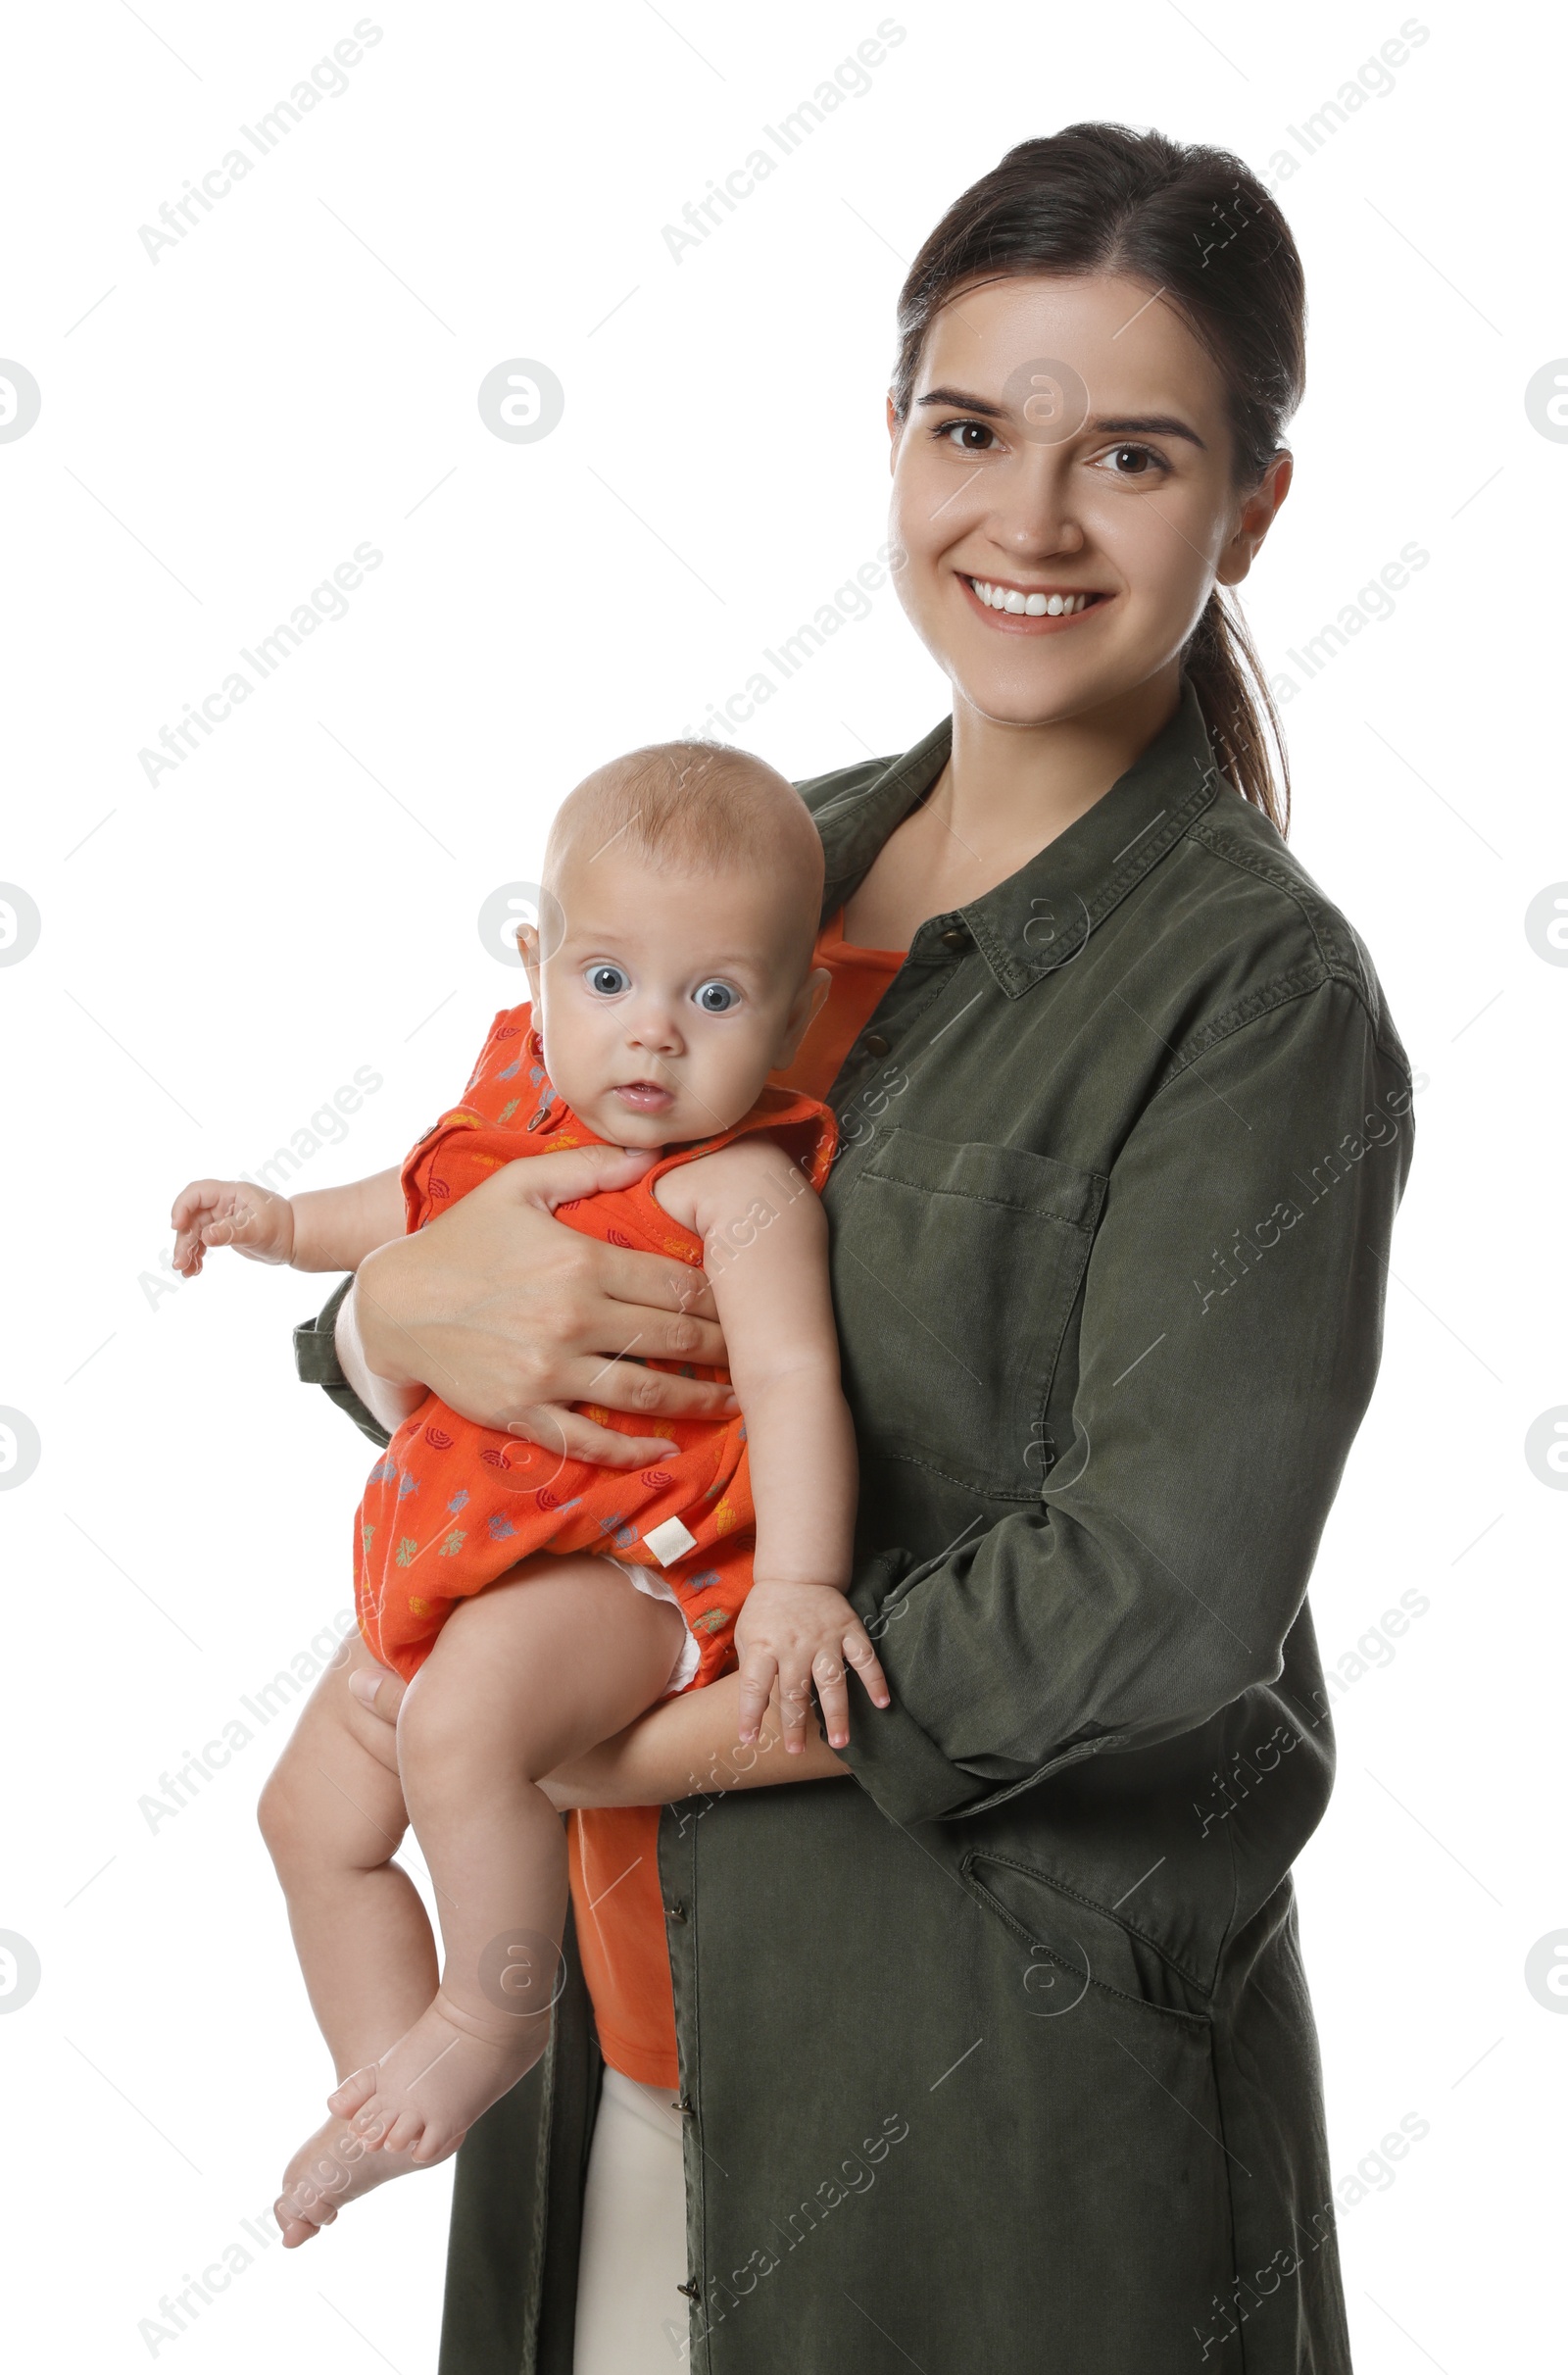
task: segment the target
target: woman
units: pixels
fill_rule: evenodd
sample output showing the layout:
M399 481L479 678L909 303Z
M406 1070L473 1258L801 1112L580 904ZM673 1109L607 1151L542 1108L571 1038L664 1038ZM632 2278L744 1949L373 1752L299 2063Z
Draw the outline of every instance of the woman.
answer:
M906 753L804 784L828 853L822 952L835 987L791 1080L829 1083L847 1144L827 1188L844 1367L861 1451L860 1561L852 1596L877 1640L894 1705L857 1712L846 1752L736 1754L734 1679L657 1708L557 1786L575 1815L575 1946L551 2055L472 2131L458 2163L443 2368L473 2375L653 2368L686 2352L714 2375L844 2368L1335 2371L1348 2366L1311 2015L1298 1952L1289 1868L1326 1805L1333 1748L1304 1585L1378 1362L1385 1255L1410 1151L1408 1067L1363 946L1285 849L1255 664L1218 592L1245 577L1291 481L1282 435L1303 382L1301 269L1280 213L1236 159L1096 124L1018 147L949 211L909 271L890 411L896 581L914 627L954 683L953 715ZM381 1250L303 1335L303 1364L373 1433L432 1385L478 1419L587 1449L596 1432L570 1401L650 1411L707 1407L706 1389L615 1358L623 1350L720 1358L711 1323L680 1308L661 1263L572 1235L548 1209L592 1184L574 1157L505 1171L419 1237Z

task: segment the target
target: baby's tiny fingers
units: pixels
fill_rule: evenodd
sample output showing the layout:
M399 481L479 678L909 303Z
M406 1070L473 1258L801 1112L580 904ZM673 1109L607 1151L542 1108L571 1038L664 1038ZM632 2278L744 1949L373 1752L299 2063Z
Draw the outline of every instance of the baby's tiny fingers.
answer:
M846 1657L855 1668L874 1705L883 1707L891 1704L891 1695L879 1660L869 1638L862 1628L858 1627L846 1633L844 1643Z
M847 1745L849 1738L849 1711L845 1665L831 1651L823 1649L814 1658L812 1671L824 1726L830 1746L837 1750Z
M809 1674L795 1670L787 1673L780 1668L779 1703L782 1731L787 1754L805 1753L807 1720L811 1693Z
M771 1698L777 1668L775 1658L764 1653L757 1652L749 1655L742 1668L738 1727L738 1745L750 1745L757 1740L760 1722Z

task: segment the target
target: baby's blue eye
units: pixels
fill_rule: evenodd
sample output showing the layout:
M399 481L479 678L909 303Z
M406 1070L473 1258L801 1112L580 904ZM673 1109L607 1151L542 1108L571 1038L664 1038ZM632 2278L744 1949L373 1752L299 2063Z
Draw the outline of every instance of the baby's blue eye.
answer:
M732 985L722 980L711 980L701 985L694 994L695 1001L704 1012L717 1014L728 1012L739 1003L739 995Z
M620 967L611 964L600 964L590 968L588 975L589 986L595 993L608 997L617 995L628 986L628 978Z

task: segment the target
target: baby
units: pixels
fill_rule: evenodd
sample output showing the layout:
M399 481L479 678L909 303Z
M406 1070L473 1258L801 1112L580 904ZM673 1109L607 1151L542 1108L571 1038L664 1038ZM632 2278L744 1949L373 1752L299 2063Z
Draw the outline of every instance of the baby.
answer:
M633 1182L558 1208L568 1226L706 1267L729 1354L737 1416L670 1421L655 1465L628 1474L471 1424L429 1395L399 1429L368 1484L355 1535L359 1637L316 1692L264 1793L260 1819L283 1886L307 1988L340 2078L325 2122L290 2161L276 2211L286 2244L297 2246L381 2178L437 2162L543 2053L559 1982L568 1881L563 1820L540 1783L667 1695L740 1664L740 1738L753 1739L775 1686L793 1746L814 1686L834 1746L847 1740L846 1662L880 1707L889 1694L869 1638L847 1601L857 1485L852 1423L841 1392L819 1188L833 1157L834 1121L824 1107L767 1082L791 1063L829 981L810 965L824 879L820 839L794 788L758 759L727 749L681 743L639 750L590 774L559 811L547 846L541 925L518 927L533 1004L497 1016L464 1096L394 1172L287 1200L246 1183L195 1181L174 1202L175 1267L190 1277L214 1246L308 1270L350 1269L511 1161L570 1146L607 1143L650 1158ZM430 1869L446 1954L440 1975L421 1899L392 1856L411 1821ZM395 1737L367 1710L350 1685L380 1662L410 1679ZM647 1443L637 1418L582 1405L592 1420Z

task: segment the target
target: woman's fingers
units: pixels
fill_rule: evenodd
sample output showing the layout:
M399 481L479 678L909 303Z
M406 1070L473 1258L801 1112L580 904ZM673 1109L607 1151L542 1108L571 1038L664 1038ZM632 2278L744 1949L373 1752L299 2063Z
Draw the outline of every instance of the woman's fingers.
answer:
M715 1366L723 1360L721 1332L717 1326L711 1289L704 1271L671 1257L607 1244L601 1245L600 1281L604 1291L612 1301L635 1308L639 1317L657 1313L666 1341L655 1342L650 1349L660 1356L687 1357Z
M524 1480L531 1489L547 1488L553 1480L550 1470L552 1460L557 1472L568 1458L627 1470L674 1454L679 1447L668 1437L656 1434L635 1437L602 1425L563 1406L544 1405L522 1412L508 1421L507 1432L534 1447L543 1458L528 1462Z
M349 1672L348 1683L349 1692L370 1712L390 1725L396 1725L399 1709L407 1688L401 1677L392 1670L377 1666L360 1666Z
M730 1418L738 1413L739 1403L729 1386L640 1366L634 1359L582 1361L582 1383L573 1382L572 1399L587 1405L612 1409L642 1419L656 1432L659 1419L683 1416Z

